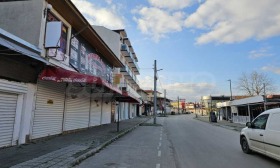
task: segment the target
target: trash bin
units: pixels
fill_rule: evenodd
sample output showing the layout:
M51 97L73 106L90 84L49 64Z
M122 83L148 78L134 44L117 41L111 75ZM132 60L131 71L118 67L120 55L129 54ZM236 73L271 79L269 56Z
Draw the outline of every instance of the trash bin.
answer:
M210 122L217 122L217 115L216 117L215 112L210 112L209 119Z

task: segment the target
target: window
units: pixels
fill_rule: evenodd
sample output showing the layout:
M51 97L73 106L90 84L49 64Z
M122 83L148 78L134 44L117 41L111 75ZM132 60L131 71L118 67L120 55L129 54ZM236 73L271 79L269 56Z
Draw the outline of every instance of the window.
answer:
M258 129L265 129L267 120L269 115L270 114L266 114L262 115L256 118L253 122L253 128Z

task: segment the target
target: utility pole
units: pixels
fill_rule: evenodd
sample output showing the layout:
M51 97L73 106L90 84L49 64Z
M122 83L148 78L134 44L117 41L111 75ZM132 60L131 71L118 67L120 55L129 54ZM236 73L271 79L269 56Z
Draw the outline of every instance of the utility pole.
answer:
M265 83L263 84L264 90L264 110L265 112L267 108L266 107L266 87Z
M166 116L166 89L164 89L164 116Z
M156 119L157 105L157 101L156 103L157 97L157 87L156 89L157 83L157 73L156 75L157 71L156 60L154 60L154 124L156 124Z
M204 103L202 101L202 96L201 98L201 103L200 107L202 114L203 117L203 105Z
M231 83L231 79L227 80L230 82L230 95L231 93L230 101L234 100L232 98L232 90Z
M178 115L179 113L179 95L178 97Z

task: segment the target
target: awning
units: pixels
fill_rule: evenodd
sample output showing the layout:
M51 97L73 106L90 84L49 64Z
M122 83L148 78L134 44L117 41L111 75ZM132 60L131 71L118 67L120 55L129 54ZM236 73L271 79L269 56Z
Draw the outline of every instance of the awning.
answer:
M116 100L120 102L124 102L137 103L141 103L141 100L135 97L131 94L129 92L123 91L121 96L116 97Z
M39 49L35 46L29 43L14 35L0 28L0 46L3 46L11 50L22 54L42 62L48 65L50 63L44 59L40 56L41 50Z
M99 85L104 86L109 89L116 93L122 94L121 90L120 90L99 77L94 76L80 73L67 70L64 69L59 67L47 66L40 75L39 78L41 80L52 81L59 82L78 83L96 84Z

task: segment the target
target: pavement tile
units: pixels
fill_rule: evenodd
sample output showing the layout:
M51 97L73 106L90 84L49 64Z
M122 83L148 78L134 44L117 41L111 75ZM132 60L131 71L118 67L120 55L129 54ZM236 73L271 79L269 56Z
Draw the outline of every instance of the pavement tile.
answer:
M100 145L119 134L122 130L127 130L142 122L146 121L150 118L146 117L137 117L137 118L126 120L120 122L120 132L116 132L116 123L114 123L93 127L89 128L89 129L68 134L56 136L47 139L39 140L34 143L31 143L20 147L16 146L0 149L0 158L1 168L10 167L15 168L34 167L38 168L43 167L67 167L72 162L88 148L95 148ZM79 153L76 157L76 153ZM71 156L75 155L75 158Z

